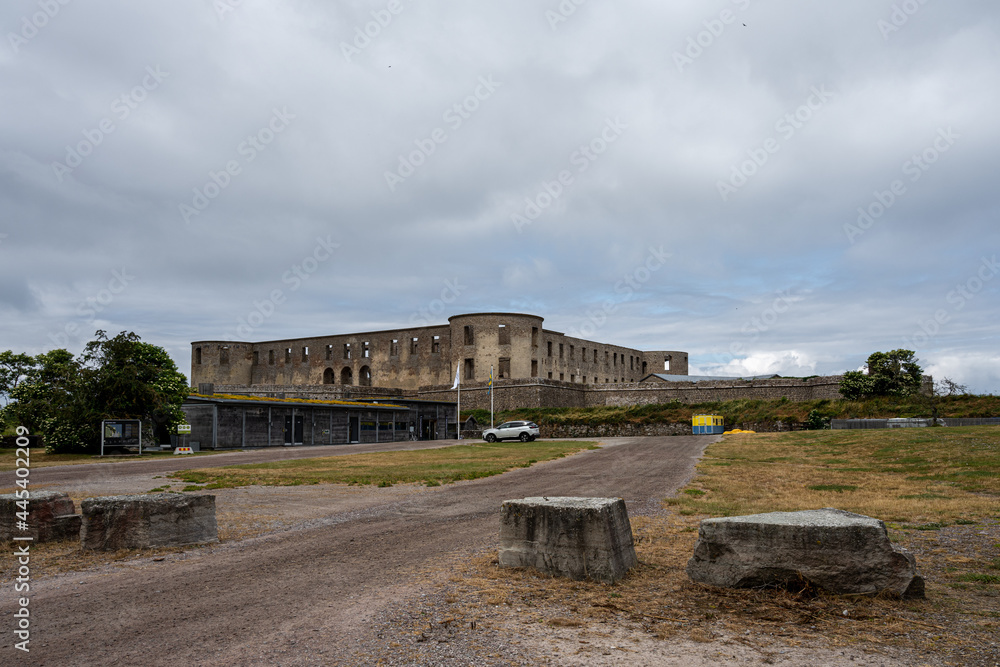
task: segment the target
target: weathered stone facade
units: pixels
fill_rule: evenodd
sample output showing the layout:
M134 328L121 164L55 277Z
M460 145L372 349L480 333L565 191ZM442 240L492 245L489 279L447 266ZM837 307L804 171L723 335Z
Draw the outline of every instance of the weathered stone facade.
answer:
M301 387L315 385L412 389L437 385L451 386L457 367L465 384L487 381L492 366L497 379L541 378L581 385L637 382L650 373L688 374L688 353L679 351L646 351L576 338L543 328L543 317L511 313L478 313L452 316L445 325L251 343L230 341L200 341L192 343L191 384L212 383L216 385Z
M646 351L576 338L543 328L543 317L508 313L483 313L452 316L446 325L255 343L204 341L192 343L192 384L213 383L217 392L275 398L300 398L330 400L413 399L455 402L457 392L451 389L457 368L461 376L462 409L491 407L487 386L491 365L495 372L493 402L497 410L527 407L584 407L701 402L746 398L804 400L839 399L840 376L804 378L704 379L685 381L688 371L688 353L680 351Z

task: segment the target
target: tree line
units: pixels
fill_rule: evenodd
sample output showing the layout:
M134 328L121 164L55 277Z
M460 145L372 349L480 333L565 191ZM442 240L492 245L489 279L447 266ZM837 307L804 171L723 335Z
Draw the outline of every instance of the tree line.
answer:
M5 403L0 409L0 425L5 429L18 426L27 427L33 435L43 435L48 452L95 452L100 448L100 421L107 419L141 419L144 426L144 437L162 441L185 419L181 407L188 392L187 380L163 348L144 342L133 332L123 332L111 338L100 329L78 357L63 349L56 349L33 356L8 350L0 353L0 397Z

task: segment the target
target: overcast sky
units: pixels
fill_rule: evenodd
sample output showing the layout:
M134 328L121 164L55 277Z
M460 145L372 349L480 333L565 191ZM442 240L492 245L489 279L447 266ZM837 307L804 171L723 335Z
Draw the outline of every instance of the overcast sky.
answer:
M642 349L689 350L692 374L829 374L859 367L874 350L914 349L925 370L983 393L1000 391L998 178L1000 161L1000 4L978 0L694 1L507 0L503 2L183 0L143 3L6 0L0 9L0 348L35 353L62 346L77 353L96 330L131 330L166 349L188 374L191 340L263 340L435 324L462 312L509 311L542 315L547 328Z

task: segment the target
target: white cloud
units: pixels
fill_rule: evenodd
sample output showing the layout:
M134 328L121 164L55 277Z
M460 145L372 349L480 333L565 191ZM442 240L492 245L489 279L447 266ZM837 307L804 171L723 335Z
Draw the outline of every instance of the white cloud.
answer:
M816 374L817 362L810 359L807 354L794 350L755 353L742 358L734 359L724 364L714 364L702 365L689 371L693 375L697 374L723 376L749 376L775 374L786 376L798 377Z

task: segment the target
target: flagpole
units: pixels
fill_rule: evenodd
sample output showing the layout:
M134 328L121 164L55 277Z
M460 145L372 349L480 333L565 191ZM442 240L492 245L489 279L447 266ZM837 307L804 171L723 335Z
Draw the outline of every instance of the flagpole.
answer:
M456 416L457 429L456 429L458 441L462 439L461 432L460 403L460 376L461 364L456 361L456 371L452 389L457 389Z
M494 401L493 372L493 366L491 365L490 377L490 381L489 385L490 389L490 402L491 406L490 410L491 414L491 429L494 428Z

